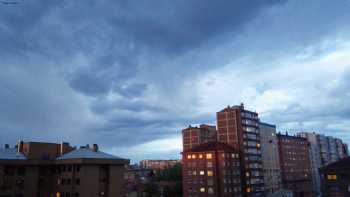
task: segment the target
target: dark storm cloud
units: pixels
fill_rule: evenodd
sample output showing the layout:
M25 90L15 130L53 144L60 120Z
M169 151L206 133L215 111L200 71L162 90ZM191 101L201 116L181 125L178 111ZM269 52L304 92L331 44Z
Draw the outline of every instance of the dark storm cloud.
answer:
M179 127L213 121L216 113L204 114L197 109L200 103L194 84L202 74L225 65L229 60L246 55L256 57L274 51L288 52L313 43L331 31L343 27L347 10L343 3L324 1L317 6L319 1L303 5L284 0L237 0L231 1L217 0L213 1L205 0L177 1L163 0L151 1L141 0L97 1L93 0L79 1L33 1L25 0L17 5L0 5L0 108L2 112L0 116L0 134L13 133L12 139L22 135L28 139L65 139L84 144L91 141L111 146L117 145L126 146L179 134ZM291 108L296 114L300 113L299 107ZM347 115L349 111L345 110L341 114ZM331 25L323 26L319 23L326 23ZM252 63L257 67L261 62Z

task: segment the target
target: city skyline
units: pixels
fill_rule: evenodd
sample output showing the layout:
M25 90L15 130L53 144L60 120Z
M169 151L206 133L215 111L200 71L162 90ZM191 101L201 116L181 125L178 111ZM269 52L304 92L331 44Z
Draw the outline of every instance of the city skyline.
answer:
M215 113L228 105L245 104L248 110L256 111L262 121L277 125L277 131L295 133L304 131L315 132L342 139L345 143L350 144L350 31L348 23L350 19L350 2L345 0L311 0L306 2L286 0L262 1L200 1L194 0L173 2L155 1L151 3L144 1L64 1L43 3L39 1L21 1L17 4L0 4L0 144L16 144L17 140L32 141L49 141L53 142L68 141L72 144L99 144L103 151L137 161L147 158L152 159L179 158L182 148L181 130L189 125L211 124L216 126Z

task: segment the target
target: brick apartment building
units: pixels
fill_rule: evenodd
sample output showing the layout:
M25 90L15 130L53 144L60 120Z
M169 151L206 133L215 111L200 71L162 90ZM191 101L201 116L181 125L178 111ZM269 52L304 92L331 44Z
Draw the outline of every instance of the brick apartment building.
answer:
M229 197L234 196L240 197L242 188L241 181L241 176L240 157L239 152L226 144L217 142L209 142L197 146L185 151L182 153L183 169L183 197L205 197L209 196L216 197Z
M28 142L20 142L13 148L8 145L4 148L0 148L0 196L3 197L63 197L96 197L100 196L115 197L122 196L123 176L125 166L130 161L111 155L107 154L98 150L98 146L96 144L91 147L87 146L80 147L79 149L72 147L67 143L56 144L54 143Z
M189 150L194 147L207 142L211 142L216 141L216 127L214 126L203 124L198 127L192 127L191 125L187 128L182 130L183 144L183 151L185 151Z
M242 104L239 106L228 107L217 113L217 140L230 146L239 151L241 158L242 174L244 175L243 182L243 194L246 196L264 196L264 183L262 163L262 158L258 114L244 109L244 105Z
M279 153L280 163L281 167L282 181L284 188L288 189L293 191L295 197L314 197L313 192L311 170L309 154L309 144L306 138L287 135L277 134L278 143L279 149Z
M323 191L324 197L349 197L350 195L350 157L346 157L321 169L323 184Z

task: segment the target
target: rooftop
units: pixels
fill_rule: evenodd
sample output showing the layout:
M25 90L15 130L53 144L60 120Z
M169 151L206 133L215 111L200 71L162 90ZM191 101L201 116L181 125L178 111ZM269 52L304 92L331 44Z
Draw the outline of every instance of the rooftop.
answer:
M16 148L0 148L0 160L25 160L26 158L22 153L18 153Z
M77 159L111 159L124 160L123 158L119 157L109 154L99 151L100 150L95 151L89 148L85 147L84 148L76 149L61 156L56 159L57 160Z
M350 171L350 157L345 157L347 158L344 158L336 162L330 164L323 168L323 170L327 171L330 170L345 170L346 168L346 171Z

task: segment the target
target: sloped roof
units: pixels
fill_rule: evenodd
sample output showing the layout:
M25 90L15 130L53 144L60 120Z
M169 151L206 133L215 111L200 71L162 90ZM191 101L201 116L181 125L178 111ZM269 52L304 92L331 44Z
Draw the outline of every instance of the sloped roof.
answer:
M207 142L209 143L205 143L192 148L187 152L200 152L204 151L219 150L223 150L234 151L234 148L224 143L218 142Z
M16 148L0 148L0 160L25 160L26 158L22 153L18 153Z
M323 170L337 170L350 169L350 157L345 157L347 158L344 158L336 162L330 164L323 168Z
M123 158L119 157L109 154L99 151L94 151L89 148L79 148L81 149L76 149L61 156L57 158L57 160L76 159L109 159L124 160Z

